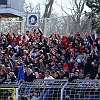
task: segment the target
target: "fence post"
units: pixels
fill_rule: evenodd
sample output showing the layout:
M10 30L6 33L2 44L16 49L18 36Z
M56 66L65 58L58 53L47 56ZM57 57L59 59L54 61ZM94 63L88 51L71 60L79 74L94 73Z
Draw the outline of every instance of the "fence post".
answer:
M25 32L24 29L24 21L22 19L21 26L21 33Z
M18 88L16 88L16 100L18 100L18 96L19 98L18 93Z
M70 32L70 16L67 16L67 34L71 33Z
M47 18L44 18L44 35L45 37L47 33L46 32L47 20Z
M61 93L60 100L63 100L63 94L65 86L69 83L67 81L61 90Z

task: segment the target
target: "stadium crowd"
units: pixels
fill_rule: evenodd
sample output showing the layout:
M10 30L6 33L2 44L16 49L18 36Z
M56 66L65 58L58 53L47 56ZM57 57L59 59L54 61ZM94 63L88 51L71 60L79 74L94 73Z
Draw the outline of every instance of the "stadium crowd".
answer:
M40 29L34 29L34 32L32 32L26 31L26 33L20 34L9 33L7 34L1 33L0 42L0 84L4 83L8 83L15 82L19 84L25 82L31 82L35 79L68 79L69 82L71 82L75 79L100 79L100 36L96 34L85 34L77 32L77 33L73 35L69 35L61 36L57 33L55 32L51 34L51 35L47 37L43 35ZM50 74L50 76L49 77L45 74Z

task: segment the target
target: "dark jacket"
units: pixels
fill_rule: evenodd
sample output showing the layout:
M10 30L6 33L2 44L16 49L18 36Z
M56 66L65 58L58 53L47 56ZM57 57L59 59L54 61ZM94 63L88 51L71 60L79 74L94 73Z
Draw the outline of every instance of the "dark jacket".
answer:
M76 79L80 79L79 78L78 76L73 76L69 78L68 81L69 82L71 82Z
M35 78L36 80L35 74L34 76L32 72L30 72L27 76L27 73L25 73L25 81L28 82L32 82Z
M0 84L1 84L6 81L7 77L7 73L3 73L5 74L1 75L1 79Z
M14 76L6 80L6 82L15 82L16 78Z

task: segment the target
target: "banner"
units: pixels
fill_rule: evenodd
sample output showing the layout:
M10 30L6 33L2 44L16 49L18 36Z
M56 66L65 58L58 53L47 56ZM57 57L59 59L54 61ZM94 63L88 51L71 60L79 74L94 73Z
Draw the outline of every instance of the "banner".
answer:
M38 13L34 14L30 13L32 14L27 14L26 25L26 26L30 28L33 27L38 27L39 25L39 14Z

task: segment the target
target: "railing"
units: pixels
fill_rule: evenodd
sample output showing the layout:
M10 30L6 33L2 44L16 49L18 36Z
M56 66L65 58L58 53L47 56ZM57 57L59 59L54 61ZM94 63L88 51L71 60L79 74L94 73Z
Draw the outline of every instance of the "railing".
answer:
M61 90L63 87L68 81L66 80L35 80L34 82L30 83L25 83L21 86L20 87L19 93L21 100L25 100L28 99L31 100L29 99L35 100L31 98L33 97L32 96L37 98L37 100L62 100L64 99L60 99L63 94L61 91Z
M18 100L18 95L19 85L15 83L7 84L9 83L3 83L5 84L0 84L0 100Z
M98 80L74 80L74 81L70 83L70 82L67 81L69 80L45 80L37 79L32 82L20 84L20 85L12 83L13 84L0 84L0 100L100 100L100 81Z
M64 87L63 91L66 95L66 98L65 96L66 100L100 100L100 81L98 80L75 80L71 83L69 83Z

